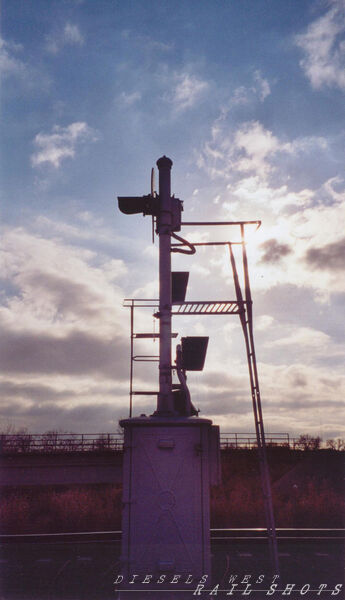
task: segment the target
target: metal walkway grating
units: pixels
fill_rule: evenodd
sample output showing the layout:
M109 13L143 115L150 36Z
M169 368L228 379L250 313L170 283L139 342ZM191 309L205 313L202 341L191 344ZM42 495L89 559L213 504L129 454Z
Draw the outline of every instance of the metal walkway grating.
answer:
M186 314L190 315L209 314L216 315L237 314L241 314L244 310L245 301L226 300L222 301L187 301L180 304L172 304L172 315L181 315ZM155 299L126 299L123 306L137 308L159 308L159 301ZM157 336L160 334L155 334L155 338ZM135 334L138 338L139 334Z
M237 301L214 301L198 302L190 301L177 305L173 305L172 310L172 315L181 314L239 314L243 308Z

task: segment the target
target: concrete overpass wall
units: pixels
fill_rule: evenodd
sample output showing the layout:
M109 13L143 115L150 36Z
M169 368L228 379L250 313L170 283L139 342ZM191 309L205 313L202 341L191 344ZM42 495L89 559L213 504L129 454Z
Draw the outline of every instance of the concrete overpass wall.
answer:
M0 460L0 486L60 485L83 484L122 483L122 452L114 452L92 453L84 452L82 453L40 454L23 454L1 455Z

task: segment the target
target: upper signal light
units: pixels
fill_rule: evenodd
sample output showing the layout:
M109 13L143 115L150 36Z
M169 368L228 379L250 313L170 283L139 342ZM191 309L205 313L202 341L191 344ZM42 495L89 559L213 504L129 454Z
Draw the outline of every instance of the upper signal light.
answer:
M133 214L142 213L145 215L150 215L157 216L158 212L158 198L153 196L151 194L137 197L118 197L118 205L121 212L125 214Z

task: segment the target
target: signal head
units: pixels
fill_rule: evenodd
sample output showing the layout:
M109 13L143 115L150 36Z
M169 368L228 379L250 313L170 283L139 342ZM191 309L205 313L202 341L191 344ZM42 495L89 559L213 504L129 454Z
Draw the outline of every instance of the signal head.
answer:
M121 212L128 215L131 214L143 213L145 215L152 215L156 216L158 213L158 209L157 198L150 195L147 195L139 197L118 197L118 205Z

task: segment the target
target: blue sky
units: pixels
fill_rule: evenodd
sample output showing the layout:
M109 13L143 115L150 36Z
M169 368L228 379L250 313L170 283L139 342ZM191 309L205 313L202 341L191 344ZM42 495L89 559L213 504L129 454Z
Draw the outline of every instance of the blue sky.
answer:
M249 234L248 248L254 305L255 333L266 431L307 433L328 438L342 436L344 391L345 191L344 179L345 1L256 0L180 1L3 0L0 53L2 126L1 175L2 217L1 283L0 420L3 430L10 424L39 432L51 428L77 432L116 431L118 419L128 414L129 315L122 306L122 298L157 296L157 245L151 245L150 221L139 216L126 217L117 210L116 195L140 195L150 192L150 170L163 153L173 159L172 191L184 201L184 220L262 219L260 231ZM183 335L210 335L209 350L204 372L189 375L193 402L224 431L254 431L243 339L237 317L187 318L174 322L174 329ZM219 248L198 251L196 257L174 257L174 268L190 270L189 299L234 298L228 256ZM192 240L234 240L234 231L182 230ZM157 375L155 369L137 370L136 388L152 389ZM150 412L156 407L154 397L135 402L135 413ZM153 327L151 315L137 314L140 331Z

